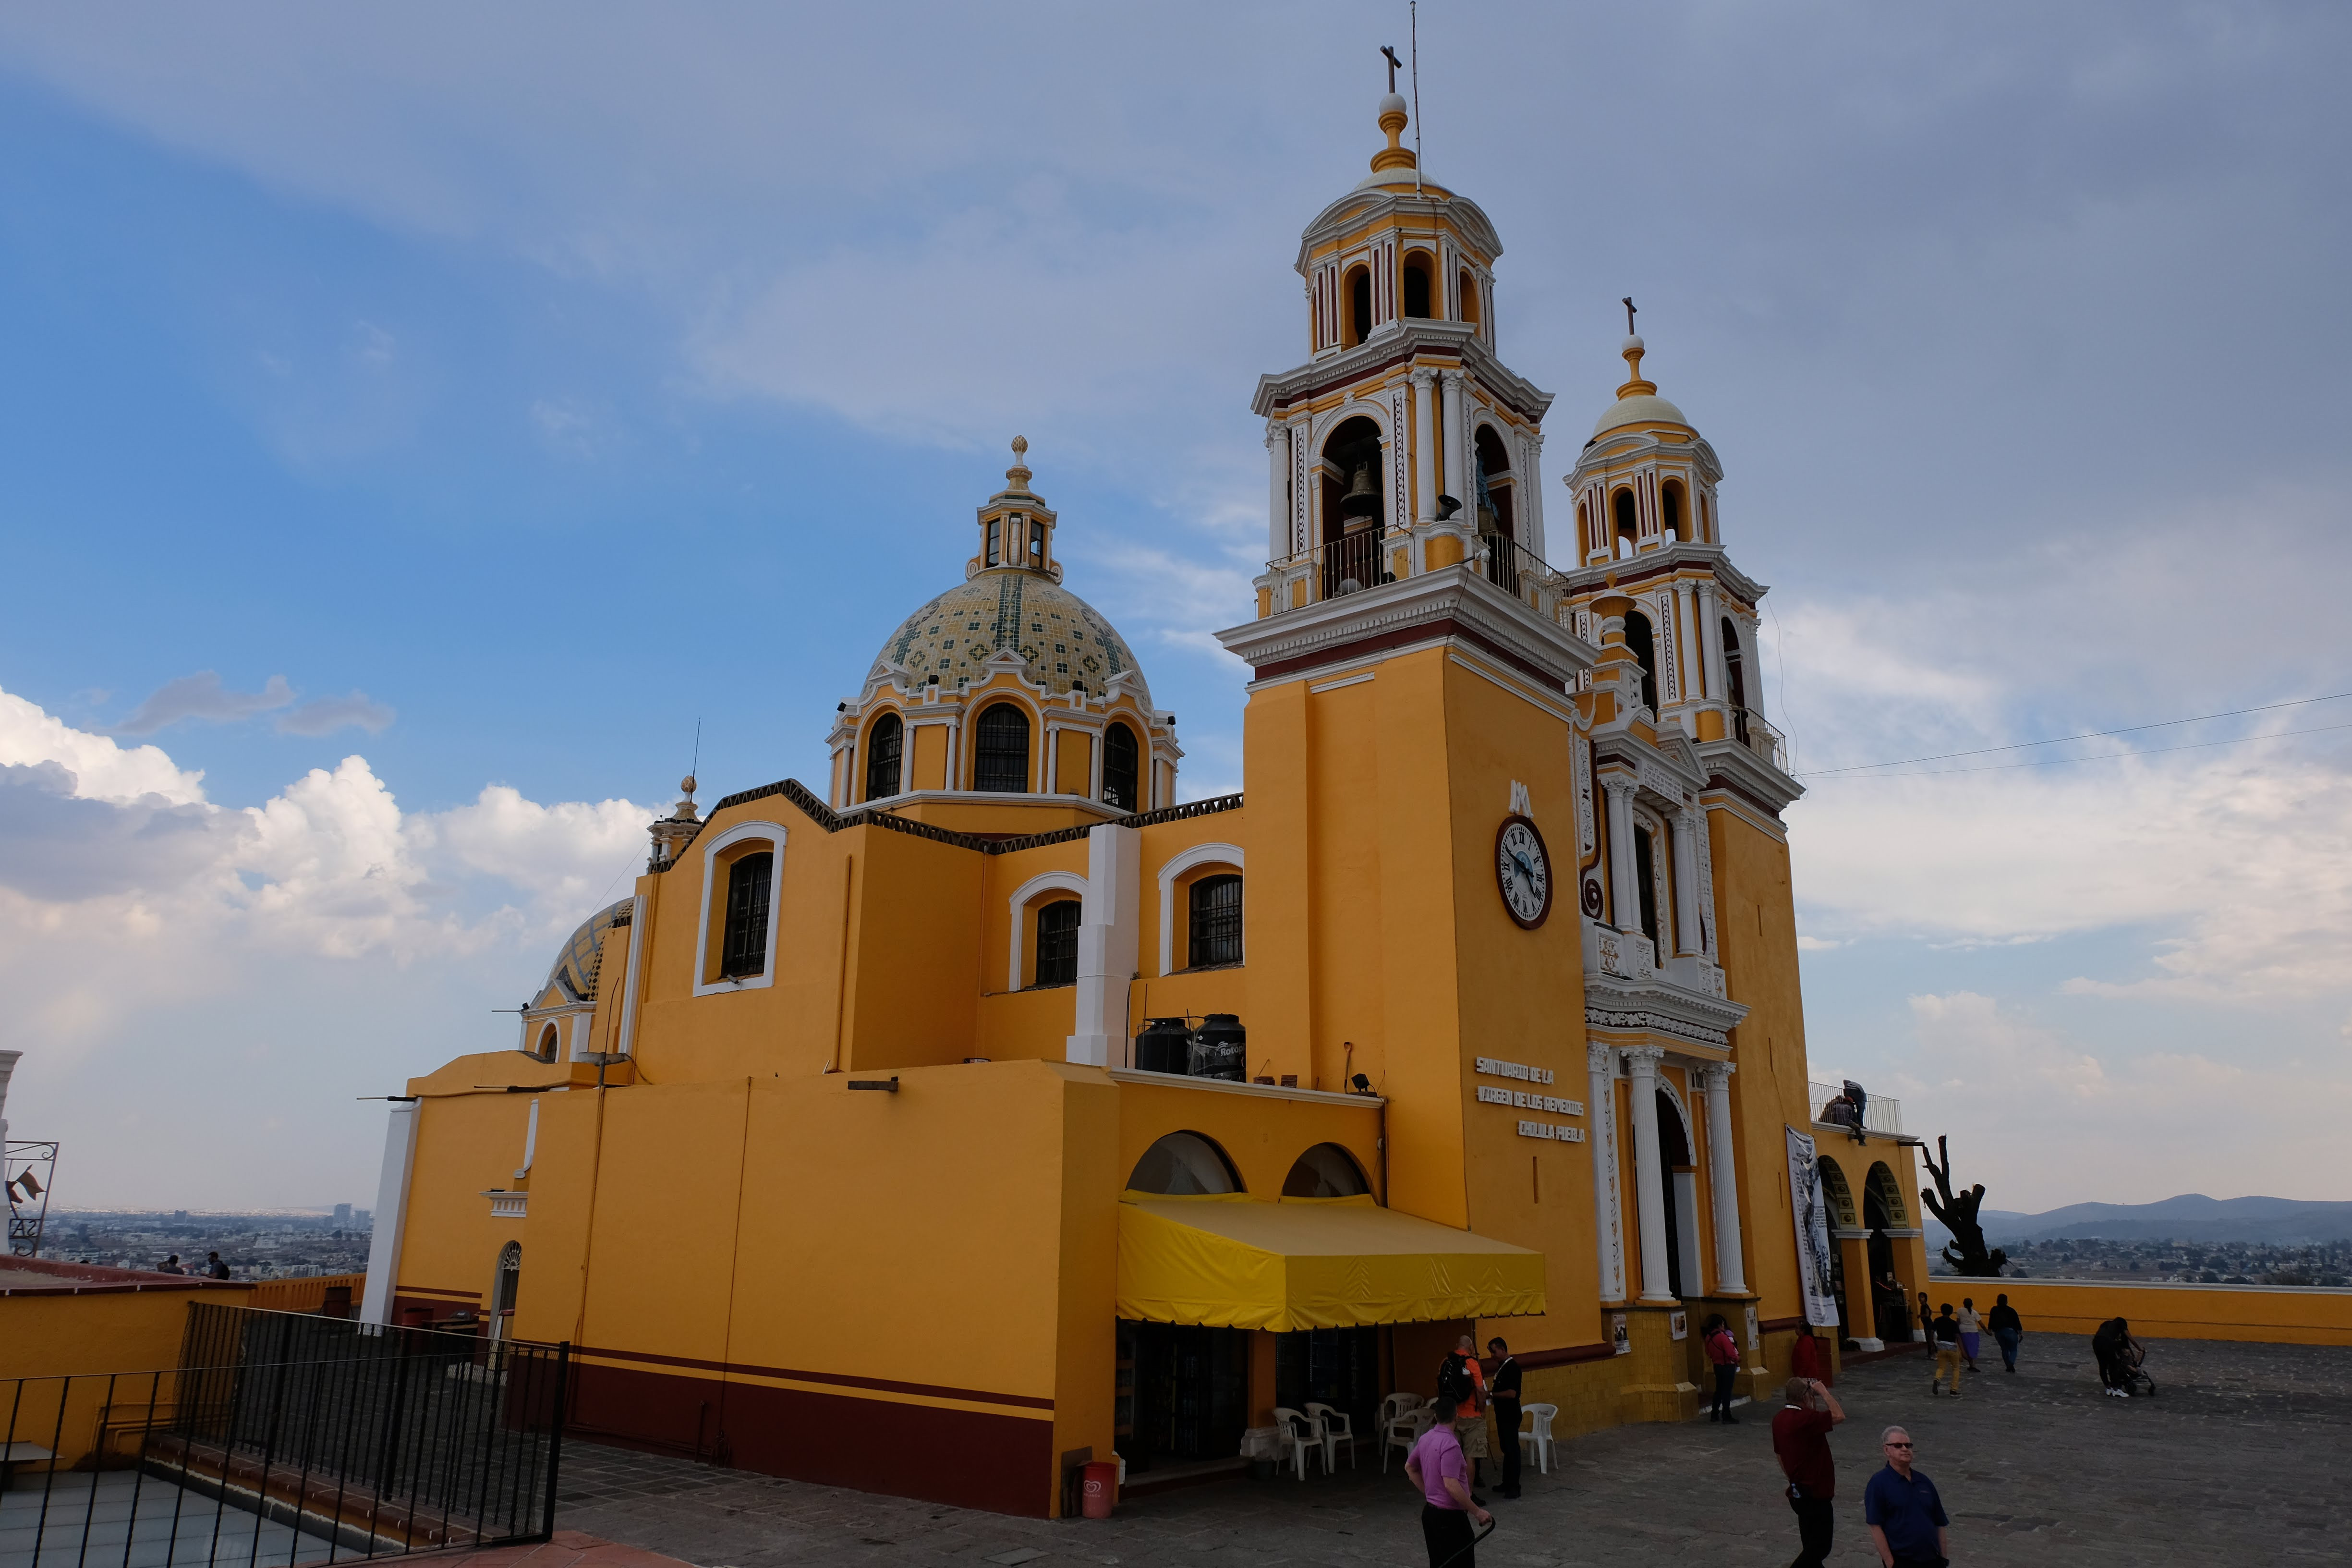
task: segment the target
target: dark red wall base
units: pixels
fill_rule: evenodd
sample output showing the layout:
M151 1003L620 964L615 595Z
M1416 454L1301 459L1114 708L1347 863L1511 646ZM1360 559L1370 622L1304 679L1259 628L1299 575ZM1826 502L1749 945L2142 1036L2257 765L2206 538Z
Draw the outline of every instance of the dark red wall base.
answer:
M1039 1517L1048 1514L1054 1489L1053 1421L575 1362L570 1429L591 1440L674 1454L790 1479L1004 1513Z

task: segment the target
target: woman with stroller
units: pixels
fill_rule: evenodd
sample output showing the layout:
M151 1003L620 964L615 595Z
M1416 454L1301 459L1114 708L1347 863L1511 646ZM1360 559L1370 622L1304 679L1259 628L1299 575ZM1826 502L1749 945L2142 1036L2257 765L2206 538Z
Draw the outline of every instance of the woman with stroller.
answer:
M2119 1317L2104 1322L2093 1336L2092 1344L2105 1393L2110 1396L2127 1398L2146 1355L2144 1347L2131 1335L2126 1319Z

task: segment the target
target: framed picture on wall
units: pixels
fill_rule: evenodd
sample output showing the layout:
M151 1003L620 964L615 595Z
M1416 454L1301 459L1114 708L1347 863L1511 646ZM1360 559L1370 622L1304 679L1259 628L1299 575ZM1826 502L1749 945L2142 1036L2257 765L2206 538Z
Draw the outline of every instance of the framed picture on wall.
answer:
M1611 1315L1611 1331L1613 1353L1622 1355L1630 1353L1631 1349L1628 1330L1627 1314L1616 1313Z
M1688 1329L1686 1311L1678 1310L1669 1314L1670 1337L1675 1341L1686 1340Z

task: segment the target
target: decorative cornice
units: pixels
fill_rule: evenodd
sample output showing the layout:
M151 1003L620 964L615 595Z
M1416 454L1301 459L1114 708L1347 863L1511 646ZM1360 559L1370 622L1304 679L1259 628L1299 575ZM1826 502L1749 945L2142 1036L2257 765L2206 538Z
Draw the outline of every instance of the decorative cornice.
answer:
M1709 772L1708 787L1727 787L1764 807L1775 816L1805 793L1802 784L1758 755L1751 747L1731 737L1696 742L1693 748L1700 763Z
M1633 426L1597 436L1586 443L1576 464L1563 479L1571 489L1580 489L1590 475L1640 464L1664 458L1691 458L1708 484L1718 483L1725 473L1719 459L1708 441L1695 434L1690 440L1666 440Z
M1423 171L1421 184L1414 190L1360 185L1326 205L1304 230L1295 268L1304 276L1311 276L1313 249L1318 243L1372 224L1382 217L1412 217L1424 220L1433 232L1440 226L1452 226L1457 239L1477 253L1481 268L1489 268L1503 253L1501 240L1490 219L1474 200L1454 193ZM1412 237L1414 231L1400 226L1399 240Z
M1587 1005L1585 1018L1589 1027L1660 1034L1697 1045L1726 1050L1729 1049L1728 1032L1710 1029L1670 1013L1645 1011L1621 1011ZM1663 1054L1664 1047L1623 1047L1629 1055L1640 1049Z
M1215 633L1222 646L1262 672L1279 667L1285 677L1346 658L1349 647L1382 638L1393 644L1423 628L1432 640L1466 633L1562 686L1593 665L1597 650L1567 629L1541 617L1518 599L1490 584L1465 565L1416 574L1271 616Z
M1423 353L1460 362L1461 368L1531 425L1540 424L1554 398L1509 368L1475 335L1478 329L1469 323L1410 318L1378 332L1354 347L1260 379L1251 407L1260 417L1274 417L1277 409L1314 399L1344 385L1358 384L1385 370L1412 362Z
M1633 595L1657 578L1695 568L1708 572L1745 607L1751 610L1769 590L1732 564L1724 547L1717 543L1680 541L1643 552L1630 561L1609 561L1559 569L1564 593L1579 599L1608 589L1611 577L1615 579L1614 592Z

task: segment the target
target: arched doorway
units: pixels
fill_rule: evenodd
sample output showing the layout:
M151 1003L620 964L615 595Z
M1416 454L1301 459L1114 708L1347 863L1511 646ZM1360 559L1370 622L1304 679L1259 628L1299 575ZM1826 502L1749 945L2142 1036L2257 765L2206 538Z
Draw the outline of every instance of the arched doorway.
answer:
M509 1240L502 1248L498 1258L490 1310L490 1336L495 1339L504 1339L510 1336L512 1317L517 1304L521 1248L519 1242Z
M1702 1283L1697 1254L1696 1174L1692 1145L1678 1100L1663 1086L1656 1092L1661 1179L1663 1189L1669 1292L1679 1300L1698 1293Z
M1874 1289L1877 1337L1891 1344L1909 1342L1913 1325L1909 1294L1900 1284L1887 1289L1885 1283L1895 1277L1895 1252L1888 1230L1903 1226L1905 1216L1900 1195L1886 1164L1874 1163L1864 1180L1861 1219L1867 1235L1866 1247Z
M1846 1243L1839 1237L1856 1228L1857 1215L1849 1184L1835 1161L1821 1156L1815 1163L1830 1211L1830 1223L1834 1236L1831 1246L1832 1282L1838 1310L1840 1343L1855 1339L1846 1266Z

